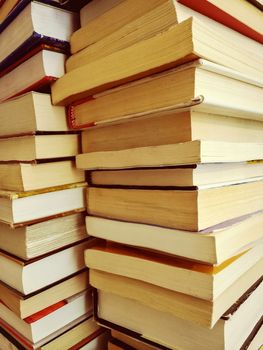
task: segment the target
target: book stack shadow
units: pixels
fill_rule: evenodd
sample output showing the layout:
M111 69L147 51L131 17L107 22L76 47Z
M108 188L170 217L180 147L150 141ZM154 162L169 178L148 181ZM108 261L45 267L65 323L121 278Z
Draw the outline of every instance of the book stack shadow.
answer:
M64 65L69 49L69 37L79 26L79 16L76 12L67 11L56 1L43 2L20 1L0 25L0 213L0 350L11 349L85 349L88 343L94 350L104 342L104 332L92 319L92 300L88 272L84 262L84 250L94 244L94 238L88 237L85 227L85 190L87 186L84 171L76 169L74 157L80 152L78 131L70 131L67 122L65 107L52 106L50 88L53 82L64 74Z
M82 10L82 27L72 35L71 43L72 55L66 65L67 73L52 85L52 99L57 106L69 105L69 118L72 128L81 129L82 153L76 156L77 168L88 171L89 181L86 198L87 210L86 225L88 234L99 239L96 245L85 251L85 261L89 269L90 282L94 289L95 316L98 323L112 330L109 349L149 349L220 350L256 349L262 342L262 310L263 288L262 278L263 256L263 125L262 121L263 93L262 44L251 38L194 11L178 2L162 1L154 3L144 2L144 8L128 0L116 2L100 7L99 15L94 1ZM249 9L262 19L262 14L250 4Z

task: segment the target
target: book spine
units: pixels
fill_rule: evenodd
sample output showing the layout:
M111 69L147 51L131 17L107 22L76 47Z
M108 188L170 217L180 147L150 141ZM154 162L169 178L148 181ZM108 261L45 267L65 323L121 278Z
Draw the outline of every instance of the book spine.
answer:
M209 1L205 0L198 0L200 1L192 0L178 0L179 2L188 7L214 20L252 39L262 44L263 44L263 35L259 33L250 27L240 21L226 12L222 10L213 4Z
M96 124L95 122L91 122L82 124L78 124L76 121L75 111L75 107L80 105L84 103L86 103L95 99L93 96L89 96L89 97L77 101L69 105L67 109L67 114L69 127L72 129L76 129L77 130L90 127L97 125Z
M31 36L22 44L2 61L0 64L0 77L10 71L10 66L14 67L23 62L20 61L25 61L24 57L30 58L32 55L30 52L42 44L45 44L58 49L62 51L59 52L69 53L70 47L68 42L42 35L34 31ZM28 56L24 56L24 52L29 52Z

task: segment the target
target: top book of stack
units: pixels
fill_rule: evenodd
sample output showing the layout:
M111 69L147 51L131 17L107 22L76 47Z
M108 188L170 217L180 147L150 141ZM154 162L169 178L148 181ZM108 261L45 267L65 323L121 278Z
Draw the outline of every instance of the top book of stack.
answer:
M44 3L33 1L28 3L28 1L21 1L2 23L0 25L0 32L1 36L0 45L0 71L2 76L4 71L21 59L25 54L41 44L46 44L58 48L66 53L69 48L69 44L68 44L70 36L78 27L79 23L77 14L56 7L50 6Z
M98 51L99 57L88 63L84 60L60 79L52 86L53 100L54 104L66 105L113 87L165 70L196 59L201 58L214 62L243 73L251 77L255 76L259 79L263 78L262 60L263 56L263 49L261 44L229 28L187 8L179 3L175 2L173 7L166 2L167 10L174 19L174 23L167 29L158 34L146 38L142 35L140 40L118 48L113 52L107 52L103 58L102 53L104 49L103 39L100 40L101 47ZM168 19L161 16L160 21Z

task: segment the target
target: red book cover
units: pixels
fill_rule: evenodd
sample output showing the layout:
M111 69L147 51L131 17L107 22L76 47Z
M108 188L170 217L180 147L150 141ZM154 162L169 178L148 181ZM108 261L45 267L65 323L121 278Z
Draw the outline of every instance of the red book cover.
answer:
M263 44L263 35L259 33L253 29L237 19L233 16L219 8L207 0L178 0L178 2L218 22L240 33L262 44Z

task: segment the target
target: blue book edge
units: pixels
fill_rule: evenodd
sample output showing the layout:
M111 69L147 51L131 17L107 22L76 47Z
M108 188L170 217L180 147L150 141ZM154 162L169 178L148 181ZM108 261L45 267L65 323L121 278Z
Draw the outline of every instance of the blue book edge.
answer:
M39 34L40 33L33 32L31 36L22 44L14 51L9 55L1 62L0 63L0 73L4 70L9 66L13 64L21 58L27 53L36 47L41 44L44 44L49 45L53 47L58 48L65 53L69 53L70 46L68 42L57 39Z

